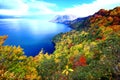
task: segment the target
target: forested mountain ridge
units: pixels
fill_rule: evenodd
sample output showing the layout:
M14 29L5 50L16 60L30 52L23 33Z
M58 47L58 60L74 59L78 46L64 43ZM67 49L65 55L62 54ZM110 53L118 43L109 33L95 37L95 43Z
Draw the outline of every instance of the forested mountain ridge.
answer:
M81 22L77 22L73 24L70 24L73 26L75 30L62 34L60 34L54 38L55 46L55 51L51 54L46 53L44 55L42 49L39 54L34 57L25 57L24 53L20 47L7 46L3 46L4 41L7 37L6 36L0 37L0 79L3 80L8 79L17 80L24 79L28 80L32 79L41 80L120 80L120 7L117 7L112 10L104 10L102 9L93 15L88 18L87 18Z
M116 25L120 25L120 7L117 7L112 10L109 10L101 9L93 15L86 17L85 18L85 19L81 21L82 20L76 20L78 19L69 22L68 24L75 29L80 29L84 27L88 27L92 26L90 27L95 26L107 26L111 25L109 26Z

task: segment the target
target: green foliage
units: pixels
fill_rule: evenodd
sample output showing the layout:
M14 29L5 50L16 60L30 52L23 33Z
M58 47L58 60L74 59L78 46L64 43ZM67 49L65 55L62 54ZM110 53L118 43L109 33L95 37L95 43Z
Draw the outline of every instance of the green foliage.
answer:
M0 79L3 80L9 79L13 80L18 79L37 79L40 77L38 76L37 78L37 72L35 66L36 65L32 62L31 63L32 59L29 57L27 57L25 56L23 51L21 47L20 49L20 46L16 47L17 46L2 46L3 43L6 38L6 36L2 36L4 37L0 37L1 46L0 47ZM29 74L30 76L29 78L27 77ZM33 63L34 65L32 65Z

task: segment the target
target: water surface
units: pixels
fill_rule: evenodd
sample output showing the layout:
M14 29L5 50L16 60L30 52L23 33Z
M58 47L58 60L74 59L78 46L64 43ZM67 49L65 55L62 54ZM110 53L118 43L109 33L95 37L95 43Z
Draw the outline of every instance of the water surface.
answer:
M13 45L17 46L19 45L24 49L25 55L29 56L33 56L37 55L42 48L43 48L45 52L52 53L54 50L54 46L51 41L52 41L52 38L59 33L64 32L70 31L71 30L67 25L61 24L52 23L45 20L35 19L0 19L0 35L8 35L8 39L5 41L5 45Z

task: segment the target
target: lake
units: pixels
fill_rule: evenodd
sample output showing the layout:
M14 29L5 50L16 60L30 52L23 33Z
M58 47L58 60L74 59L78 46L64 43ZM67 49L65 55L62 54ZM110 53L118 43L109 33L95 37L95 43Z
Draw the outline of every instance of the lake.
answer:
M52 53L54 50L54 46L52 42L52 38L56 35L62 32L67 32L71 30L72 29L67 26L68 25L53 23L46 20L34 19L0 19L0 36L4 35L8 35L8 39L5 41L4 45L13 45L18 46L20 45L23 49L25 53L25 55L29 56L33 56L37 55L42 48L43 48L45 52Z

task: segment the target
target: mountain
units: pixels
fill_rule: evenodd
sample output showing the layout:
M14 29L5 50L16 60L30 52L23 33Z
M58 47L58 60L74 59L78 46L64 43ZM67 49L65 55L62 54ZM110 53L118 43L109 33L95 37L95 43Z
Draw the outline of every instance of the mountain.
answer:
M77 17L73 15L58 15L56 16L55 17L55 18L51 20L50 21L50 22L59 23L64 23L66 21L70 21L76 19Z
M78 28L80 24L81 24L90 17L92 16L88 16L86 17L80 17L70 21L64 21L63 24L66 24L70 26L71 28L76 29ZM81 28L82 28L82 27L81 26Z
M84 27L85 28L96 26L107 26L112 25L110 26L116 25L120 25L120 7L117 7L111 10L100 9L99 11L94 14L90 16L85 18L86 19L80 20L79 19L79 18L69 22L68 25L75 29L80 29Z
M89 17L81 21L81 18L79 21L79 18L75 20L71 21L70 21L69 25L75 29L71 31L66 33L62 33L57 36L55 36L53 40L56 44L55 48L56 48L55 52L53 53L57 56L60 55L60 57L66 55L66 57L62 58L62 63L66 63L65 62L65 59L69 61L65 64L75 71L72 72L68 74L71 75L68 77L72 77L70 79L75 80L110 80L111 77L111 80L120 80L120 7L116 7L116 8L109 10L102 9L97 12ZM68 79L66 79L66 80L70 80Z

